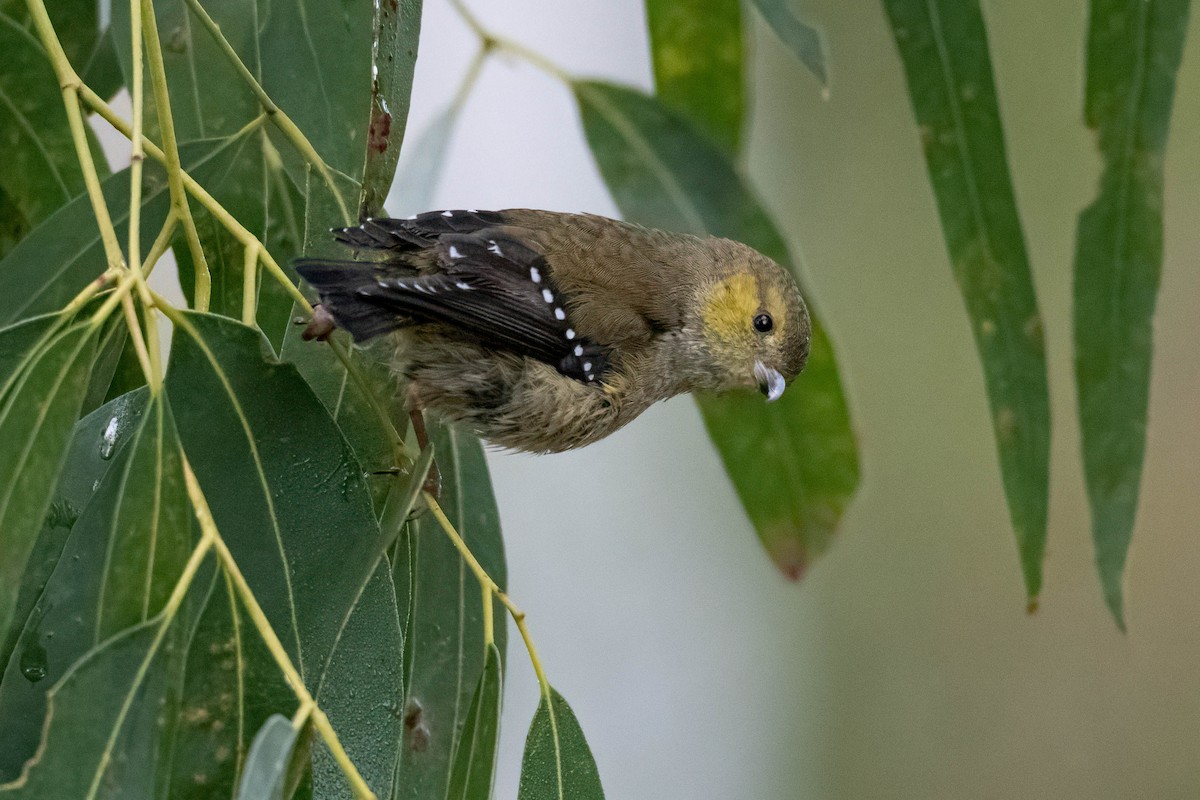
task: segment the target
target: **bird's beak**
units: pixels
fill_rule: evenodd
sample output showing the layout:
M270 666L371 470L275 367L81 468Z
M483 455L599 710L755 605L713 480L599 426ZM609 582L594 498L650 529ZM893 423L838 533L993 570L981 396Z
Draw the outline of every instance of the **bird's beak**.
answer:
M777 400L783 393L786 387L786 381L780 372L767 366L762 361L756 361L753 369L760 391L766 396L768 403Z

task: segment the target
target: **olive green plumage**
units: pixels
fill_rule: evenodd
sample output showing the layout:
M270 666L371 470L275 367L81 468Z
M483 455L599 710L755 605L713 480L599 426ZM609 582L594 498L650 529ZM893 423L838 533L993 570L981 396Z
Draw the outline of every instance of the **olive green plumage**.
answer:
M621 428L654 403L680 393L758 387L773 400L803 368L809 350L810 324L805 304L789 272L748 246L730 240L658 231L598 216L519 209L496 212L438 210L406 220L376 219L334 234L352 248L355 260L300 259L295 267L318 291L331 317L360 341L394 331L396 369L407 379L409 400L449 421L464 424L495 445L532 452L557 452L589 444Z

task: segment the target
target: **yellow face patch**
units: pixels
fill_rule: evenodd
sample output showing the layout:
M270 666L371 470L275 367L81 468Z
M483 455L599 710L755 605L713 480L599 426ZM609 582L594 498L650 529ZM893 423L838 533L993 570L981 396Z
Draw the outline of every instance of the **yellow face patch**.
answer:
M739 273L723 280L714 287L704 302L702 313L705 326L721 340L734 340L749 334L751 320L760 306L759 285L753 274Z

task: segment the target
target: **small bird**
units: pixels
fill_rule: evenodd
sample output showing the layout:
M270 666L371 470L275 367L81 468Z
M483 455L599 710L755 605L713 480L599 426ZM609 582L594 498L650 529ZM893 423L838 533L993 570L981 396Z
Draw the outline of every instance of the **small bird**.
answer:
M427 409L501 447L537 453L559 452L587 445L619 430L654 403L685 392L758 387L771 402L806 365L811 333L809 315L796 283L784 268L746 245L726 239L666 232L594 215L511 208L503 211L436 210L405 219L368 219L358 226L334 230L334 237L354 249L355 259L304 258L294 268L320 293L321 303L306 336L328 335L330 318L360 342L395 332L395 368L407 381L409 410Z

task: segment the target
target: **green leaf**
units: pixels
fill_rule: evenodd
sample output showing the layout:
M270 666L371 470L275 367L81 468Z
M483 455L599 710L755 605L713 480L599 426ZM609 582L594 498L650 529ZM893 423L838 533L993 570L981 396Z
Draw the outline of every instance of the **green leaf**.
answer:
M290 263L300 252L303 234L303 197L284 171L280 158L265 130L260 125L208 146L220 151L193 172L192 176L235 218L264 244L275 259L290 275ZM244 288L244 246L206 209L197 209L194 216L211 277L210 311L237 319L242 319ZM263 275L260 267L255 292L256 322L277 349L290 323L293 300L270 275ZM180 282L189 301L193 301L194 267L188 248L181 233L176 236L174 249L179 265ZM184 148L185 152L207 145L193 144Z
M394 178L408 119L411 92L418 47L423 0L397 0L393 2L375 4L372 90L359 214L361 218L382 215L384 201Z
M405 626L407 699L403 710L406 727L393 797L420 799L444 796L447 790L454 746L465 723L474 684L484 665L482 603L479 585L431 514L426 513L410 524L393 551L391 559ZM506 575L498 515L482 448L476 439L455 429L431 424L430 433L442 479L441 505L478 560L501 587L505 585ZM494 619L496 648L503 657L506 643L505 617L498 603Z
M502 674L500 653L493 643L487 646L484 667L475 690L459 740L456 744L446 800L487 800L491 797L497 756L502 695Z
M647 0L646 9L655 82L655 94L664 105L688 117L713 140L732 153L737 151L744 115L743 36L740 0Z
M254 737L238 787L237 800L283 800L293 748L297 741L299 732L286 717L273 713Z
M786 575L797 579L810 561L825 550L859 481L856 446L832 348L819 318L814 311L812 348L806 372L777 402L768 405L758 396L732 394L698 399L707 427L743 504L767 550ZM687 122L642 93L606 84L579 82L574 85L588 141L613 196L626 219L660 228L723 236L743 241L786 266L789 261L785 244L767 215L736 173L727 155L706 140Z
M1097 199L1079 216L1074 269L1074 320L1075 360L1084 468L1091 510L1096 559L1105 599L1119 627L1124 628L1123 572L1136 514L1145 446L1153 339L1152 324L1163 259L1163 165L1177 74L1181 60L1189 12L1189 0L1092 0L1089 23L1085 118L1097 135L1104 166Z
M9 631L23 573L35 540L50 505L56 480L63 466L67 448L86 390L95 347L95 329L86 324L79 324L60 333L39 351L0 405L0 551L5 555L0 561L0 631Z
M275 631L310 689L321 694L323 676L334 669L335 651L352 630L360 630L354 616L361 606L388 602L376 573L382 545L360 465L340 431L294 367L276 360L260 332L219 316L187 312L176 324L167 383L185 452L208 499L216 524ZM355 763L380 764L370 779L378 786L391 776L396 743L371 731L393 731L395 722L388 709L388 699L399 691L355 691L349 689L338 712L361 728L368 751L362 753L351 740L346 746ZM395 688L401 666L395 643L380 651L393 659L392 672L361 677L362 685L374 687L376 679ZM358 632L354 651L339 656L369 664L369 649ZM276 708L250 697L255 728ZM378 610L367 610L365 619L378 618Z
M518 800L583 800L602 799L604 795L596 765L581 728L572 710L563 697L549 686L549 694L543 693L528 734L522 764Z
M977 0L884 0L903 64L954 275L965 301L985 377L1004 486L1031 608L1041 587L1048 500L1050 421L1043 329L1007 164L1003 133L991 69L985 25Z
M161 609L179 577L191 551L191 511L185 491L179 449L169 409L161 396L153 397L133 430L123 430L127 415L111 415L100 435L90 443L103 459L113 459L113 466L106 472L74 525L56 566L27 621L20 639L21 652L10 660L0 688L0 719L6 720L6 744L0 751L7 768L33 755L45 717L46 688L57 681L88 650L118 632L147 620ZM28 653L38 653L38 674L30 675ZM29 749L15 760L22 738Z
M164 618L142 623L95 647L49 691L48 722L36 754L17 780L0 786L0 798L119 798L155 796L156 776L163 765L159 737L170 735L161 727L160 706L169 694L178 637L170 634L177 628Z
M418 137L405 146L402 151L394 189L389 197L389 204L395 217L406 216L428 210L440 180L449 144L463 105L460 99L447 106L432 119Z
M0 148L4 154L4 167L0 172L0 186L16 208L31 225L35 226L84 190L83 177L74 149L58 81L40 43L32 33L7 14L0 12L0 52L4 52L4 67L0 72Z
M16 246L18 242L28 234L32 226L17 206L14 198L9 195L0 186L0 259L2 259Z
M22 631L28 627L31 614L58 562L67 540L83 509L88 505L114 461L111 457L104 459L103 436L111 431L120 443L129 439L129 432L137 427L146 404L147 394L144 389L111 401L76 423L50 506L26 566L14 614L14 622L0 648L0 670L9 663ZM0 781L6 779L6 767L11 766L3 757L6 748L0 747ZM0 696L9 690L7 684L0 681ZM0 337L0 350L6 343Z
M59 309L104 271L106 259L91 204L86 196L79 196L48 218L0 261L0 271L9 290L0 295L0 325ZM143 201L141 223L142 252L147 252L158 234L170 207L165 172L153 162L146 162L143 179ZM103 181L103 193L123 246L128 222L129 172L124 170ZM202 173L209 162L224 163L234 139L198 143L181 148L183 168L193 174Z
M819 32L813 27L802 21L792 12L790 0L753 0L754 5L777 36L793 53L796 57L819 81L826 92L828 88L828 75L825 56Z

